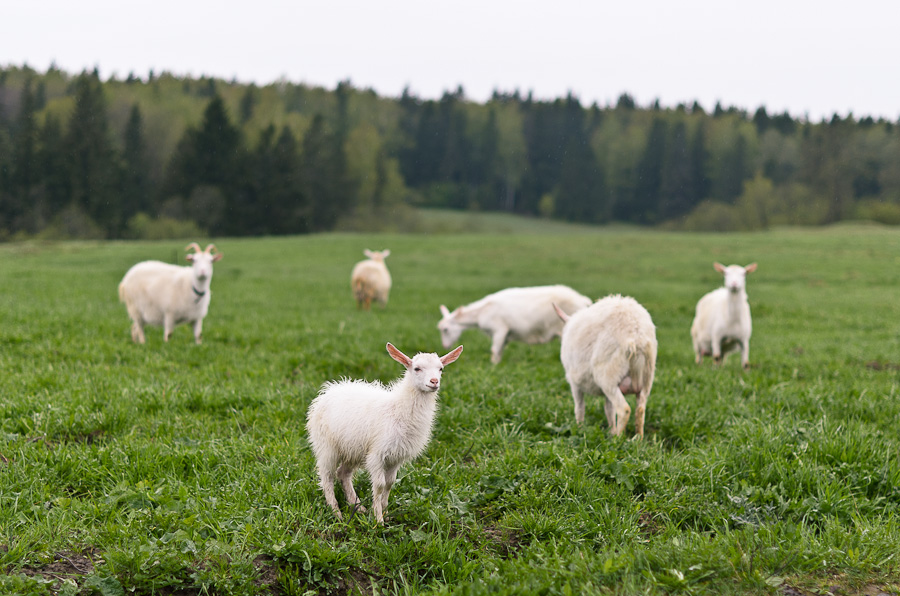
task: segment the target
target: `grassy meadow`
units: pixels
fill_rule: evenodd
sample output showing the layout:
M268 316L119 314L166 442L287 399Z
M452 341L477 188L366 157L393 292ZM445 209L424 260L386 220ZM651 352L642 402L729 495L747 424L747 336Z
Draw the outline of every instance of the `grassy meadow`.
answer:
M215 240L225 258L216 265L203 345L196 346L186 325L165 345L160 328L149 328L147 345L135 345L115 288L129 266L145 258L182 262L185 242L29 243L0 246L0 593L33 595L342 594L857 594L900 593L900 230L870 226L780 230L755 234L707 235L530 225L518 231L396 235L332 234L305 237ZM499 366L489 364L489 338L474 330L462 334L465 352L444 374L433 440L423 456L402 468L381 527L368 514L335 519L321 496L304 430L306 409L324 381L345 376L390 381L403 372L383 348L388 340L407 353L443 350L436 327L441 302L452 308L506 286L565 283L594 298L615 292L633 296L649 310L657 327L659 353L644 442L609 438L600 397L588 398L586 424L577 428L556 342L534 346L510 343ZM754 322L750 371L741 372L737 354L720 369L695 365L688 330L700 295L722 284L711 263L760 263L747 282ZM348 273L365 248L389 248L394 287L386 310L358 312L351 296ZM365 505L372 499L365 473L355 483Z

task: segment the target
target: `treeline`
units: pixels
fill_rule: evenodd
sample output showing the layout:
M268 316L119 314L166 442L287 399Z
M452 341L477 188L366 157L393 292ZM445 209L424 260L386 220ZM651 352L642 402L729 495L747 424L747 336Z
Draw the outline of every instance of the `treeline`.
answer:
M332 91L283 81L262 87L206 78L194 79L165 74L102 81L96 71L73 76L53 68L42 74L27 67L0 68L0 239L32 236L96 238L290 234L336 229L401 229L408 224L410 205L500 211L594 223L620 222L708 230L758 229L785 224L815 225L856 218L900 225L900 127L889 121L837 116L817 123L760 108L753 113L719 105L707 113L699 104L640 107L625 93L611 106L585 106L574 96L543 102L518 93L496 94L485 104L468 101L460 88L435 100L422 100L405 92L400 98L385 98L344 81Z

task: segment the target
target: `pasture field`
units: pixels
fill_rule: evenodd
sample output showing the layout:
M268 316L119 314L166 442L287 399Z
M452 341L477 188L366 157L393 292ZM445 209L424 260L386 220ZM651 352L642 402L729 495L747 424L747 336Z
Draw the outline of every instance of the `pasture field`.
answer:
M548 233L378 235L332 234L285 238L215 240L225 258L216 265L203 345L194 345L189 328L180 326L166 345L160 328L149 328L146 346L131 343L127 316L115 289L126 270L140 259L183 260L185 242L0 244L0 593L33 595L342 594L861 594L900 594L900 231L863 225L724 236L556 226ZM452 308L506 286L565 283L594 298L615 292L634 296L649 310L657 327L659 353L644 442L609 438L600 396L588 398L586 424L577 428L556 342L543 345L510 344L498 366L489 363L489 339L475 330L463 333L464 354L444 373L433 439L423 456L402 468L381 528L369 514L335 518L321 496L304 430L306 409L324 381L344 376L389 381L403 372L383 348L388 340L407 353L443 350L436 327L441 302ZM722 283L712 261L760 265L747 279L754 324L750 371L742 373L736 354L721 369L694 365L689 329L697 299ZM366 249L390 248L394 286L387 309L357 312L349 287L350 269ZM371 502L367 477L361 473L355 482L364 504Z

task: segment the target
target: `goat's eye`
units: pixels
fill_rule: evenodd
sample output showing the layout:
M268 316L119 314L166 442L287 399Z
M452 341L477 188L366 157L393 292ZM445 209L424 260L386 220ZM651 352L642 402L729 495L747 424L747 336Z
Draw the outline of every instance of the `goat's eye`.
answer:
M414 370L414 372L421 372L421 368L419 367L415 367Z

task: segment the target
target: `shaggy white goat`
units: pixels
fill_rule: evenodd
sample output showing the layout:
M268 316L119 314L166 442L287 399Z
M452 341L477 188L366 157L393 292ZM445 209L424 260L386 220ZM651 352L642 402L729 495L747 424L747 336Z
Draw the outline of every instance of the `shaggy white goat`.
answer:
M192 266L185 267L168 264L158 261L146 261L133 265L125 275L118 288L120 300L125 303L129 316L133 322L131 333L134 342L145 343L144 325L164 326L164 340L168 341L176 325L187 322L192 323L195 342L200 345L203 320L207 313L211 298L210 285L213 273L213 264L223 257L211 243L202 251L197 243L191 243L185 250L195 250L185 256Z
M746 291L746 275L756 270L757 264L753 263L744 267L737 265L725 266L719 263L714 263L715 270L724 275L724 286L706 294L697 303L695 316L691 328L691 333L696 363L701 363L704 355L712 355L715 364L724 363L724 359L727 354L740 348L742 368L749 369L749 347L752 330L751 312Z
M359 507L359 501L351 481L356 468L363 467L368 471L372 484L373 508L377 521L382 522L390 491L400 466L419 455L426 447L430 439L443 367L457 360L463 349L462 344L442 358L433 353L419 353L411 359L387 342L386 347L391 357L407 369L403 376L386 387L380 383L351 380L325 383L309 408L307 425L308 437L316 458L319 477L326 501L338 518L342 517L335 497L334 480L340 479L349 505Z
M555 303L570 314L591 305L591 299L564 285L510 288L496 292L468 305L461 306L451 312L445 305L439 305L443 316L437 326L441 334L443 346L448 348L457 341L464 330L476 326L492 338L491 361L496 364L500 362L505 344L511 340L533 344L547 342L561 335L563 324L553 313L550 306Z
M584 394L605 394L605 411L611 434L618 435L624 431L632 410L625 399L624 394L636 394L635 432L637 438L643 437L644 423L647 400L654 380L657 346L655 327L647 310L631 297L612 295L599 300L589 307L568 316L554 305L559 317L566 322L562 333L560 357L574 398L576 423L584 423L585 409Z
M351 286L359 308L368 310L373 300L380 303L382 307L386 307L392 283L391 276L384 261L390 254L390 250L378 251L372 251L365 249L364 254L368 259L357 263L352 270L351 279Z

